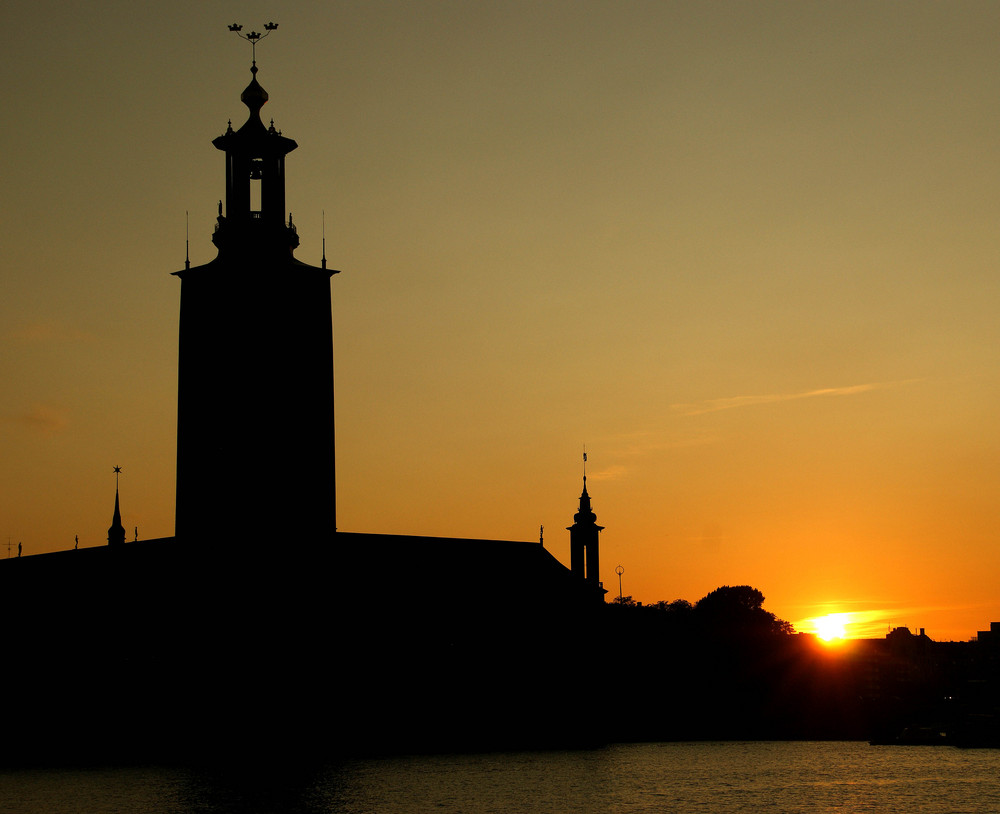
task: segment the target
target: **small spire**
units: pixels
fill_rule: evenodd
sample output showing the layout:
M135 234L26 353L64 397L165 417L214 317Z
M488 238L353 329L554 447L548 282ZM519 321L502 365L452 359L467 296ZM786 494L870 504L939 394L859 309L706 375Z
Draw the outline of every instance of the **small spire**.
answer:
M584 463L583 486L581 495L579 499L579 510L574 516L575 522L595 523L596 519L596 515L593 511L591 503L591 499L587 490L586 461L586 452L584 452Z
M114 510L112 524L108 531L108 544L113 545L124 544L126 533L121 521L121 517L119 499L119 476L122 470L120 466L114 466L113 470L116 476L116 489Z

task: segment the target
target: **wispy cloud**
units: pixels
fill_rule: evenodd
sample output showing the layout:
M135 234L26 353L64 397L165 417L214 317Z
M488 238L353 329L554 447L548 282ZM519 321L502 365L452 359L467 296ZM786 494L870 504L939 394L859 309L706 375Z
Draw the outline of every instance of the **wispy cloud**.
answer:
M51 405L35 404L26 411L0 417L4 424L19 426L41 435L52 436L63 430L68 425L68 416L65 410Z
M596 471L587 471L588 480L613 480L624 476L627 471L626 467L619 465L613 465L604 469Z
M876 390L885 389L911 383L919 380L912 379L892 382L862 384L833 388L825 388L795 393L787 393L741 396L707 400L702 402L672 404L671 409L683 415L691 416L731 409L819 397L856 395Z
M793 622L795 629L801 632L815 632L818 620L829 614L838 614L846 624L848 636L854 638L877 638L883 636L895 627L915 625L910 631L916 633L922 617L943 612L960 611L981 608L980 604L960 605L895 606L897 603L881 601L846 600L825 602L814 605L799 606L810 615Z
M665 451L710 445L715 443L720 439L717 435L701 428L692 428L668 432L662 428L655 430L644 430L623 434L611 435L598 439L606 448L615 449L618 454L628 456L645 456L652 452Z

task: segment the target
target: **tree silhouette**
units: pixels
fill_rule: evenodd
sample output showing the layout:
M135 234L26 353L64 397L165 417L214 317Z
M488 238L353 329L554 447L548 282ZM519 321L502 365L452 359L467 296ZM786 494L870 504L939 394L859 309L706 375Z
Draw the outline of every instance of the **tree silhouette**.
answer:
M794 632L791 625L763 608L764 596L761 591L747 585L723 586L712 591L696 603L694 607L696 617L710 630L751 635L760 634L790 634Z

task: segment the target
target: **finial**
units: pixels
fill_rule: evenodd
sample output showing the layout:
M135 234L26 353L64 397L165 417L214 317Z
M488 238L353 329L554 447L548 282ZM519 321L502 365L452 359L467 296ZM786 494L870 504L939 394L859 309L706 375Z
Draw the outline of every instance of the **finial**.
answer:
M325 210L321 210L322 220L322 253L321 268L327 271L327 262L325 250ZM331 275L340 273L340 270L330 270Z
M253 31L245 35L241 33L243 27L241 24L235 23L228 26L229 31L236 33L241 38L251 43L252 53L252 62L251 73L256 74L257 70L255 62L255 52L256 44L261 40L277 29L278 25L273 22L269 22L264 25L265 34Z

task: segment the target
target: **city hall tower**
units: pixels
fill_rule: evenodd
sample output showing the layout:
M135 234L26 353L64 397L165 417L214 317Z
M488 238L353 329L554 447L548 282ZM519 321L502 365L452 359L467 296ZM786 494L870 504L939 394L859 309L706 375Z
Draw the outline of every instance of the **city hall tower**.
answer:
M235 131L231 125L212 144L225 155L225 193L212 240L219 252L211 262L174 272L181 280L179 343L176 509L177 540L197 540L200 546L256 553L294 541L297 546L327 542L335 530L334 399L330 269L303 264L292 255L300 242L290 213L286 215L285 184L286 157L298 144L262 121L260 112L269 95L257 81L257 66L253 60L251 81L240 97L249 110L247 121Z

